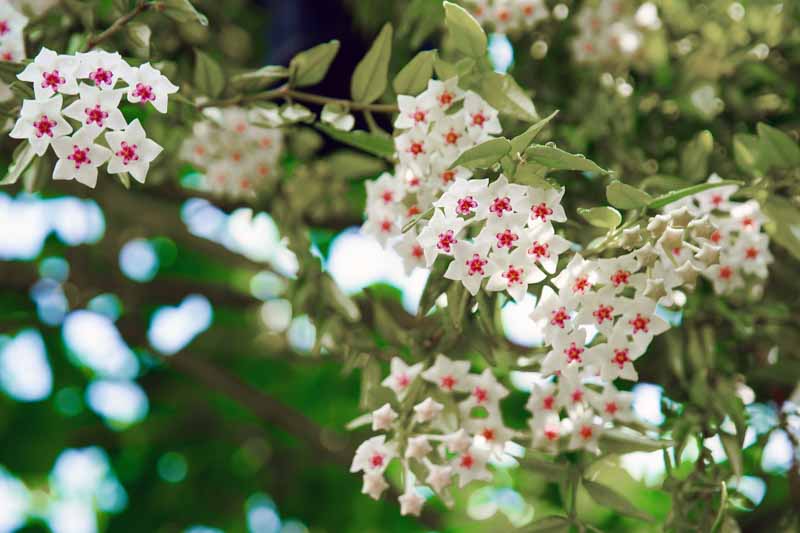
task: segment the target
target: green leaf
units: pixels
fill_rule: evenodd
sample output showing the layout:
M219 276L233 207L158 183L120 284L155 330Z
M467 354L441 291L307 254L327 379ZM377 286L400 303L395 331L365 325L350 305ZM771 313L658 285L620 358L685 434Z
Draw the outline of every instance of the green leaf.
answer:
M713 149L713 136L707 129L697 134L692 141L688 143L681 153L681 172L683 176L693 181L695 181L705 178L708 174L708 159Z
M734 157L737 164L741 169L752 174L760 174L767 171L765 164L763 166L760 154L761 150L761 141L757 136L749 134L735 134L733 141L733 145Z
M150 50L151 29L148 25L141 23L129 23L126 27L126 34L129 41L137 51L137 55L142 55L146 58L149 54Z
M437 56L437 57L434 63L434 70L437 77L441 80L448 80L459 75L456 66L452 63L446 61ZM16 74L13 76L16 77Z
M373 102L382 96L386 90L388 79L388 68L391 55L393 30L391 24L386 23L370 49L356 67L351 80L351 95L355 101L365 103Z
M743 467L742 450L736 436L720 430L719 435L724 450L727 456L732 469L735 476L740 477L743 472Z
M395 150L393 141L391 137L373 134L358 130L345 132L324 124L316 124L315 126L333 139L377 156L384 157L390 159L393 157Z
M454 168L460 166L471 169L480 168L489 168L510 152L511 148L511 142L503 137L489 140L465 151L451 164L450 168Z
M581 155L572 154L550 145L534 145L525 152L525 158L529 161L535 162L554 170L571 170L582 171L606 174L607 172L592 161Z
M800 148L794 140L780 130L763 123L758 123L757 128L758 135L761 141L763 160L767 165L782 168L790 168L800 166Z
M311 48L296 55L291 61L289 67L289 82L291 86L300 87L314 85L320 82L325 76L331 64L339 50L340 44L338 40L332 40Z
M238 74L232 77L230 81L231 85L234 89L248 91L256 91L264 89L273 85L280 81L289 77L289 69L283 66L269 65L257 70Z
M32 146L25 140L15 149L12 158L12 162L9 167L7 175L0 181L0 185L8 185L16 183L19 179L24 171L29 167L36 157L36 154Z
M490 71L481 77L479 93L489 104L501 113L523 121L532 122L540 120L533 103L528 95L516 82L511 76Z
M208 26L208 20L206 16L196 10L189 0L162 0L160 12L179 23L197 22L204 26Z
M405 66L400 71L393 80L393 88L398 95L410 95L415 96L425 90L429 81L433 75L434 64L437 54L435 50L430 51L423 51L419 53Z
M583 485L593 500L601 506L607 507L624 515L633 517L645 521L652 522L653 518L648 514L638 509L628 500L608 486L583 478L582 481Z
M652 209L659 209L685 197L689 196L711 189L724 186L737 185L742 185L742 182L734 180L722 180L722 181L698 184L665 194L657 197L648 204L648 207Z
M533 533L553 533L568 532L570 527L570 522L567 517L554 515L539 519L530 524L531 525L522 531Z
M406 8L398 29L398 37L408 41L410 50L419 49L427 38L434 32L440 29L444 21L444 10L441 2L428 0L412 0Z
M622 221L621 213L612 207L606 206L600 206L602 207L588 208L579 208L578 213L592 225L596 227L605 228L610 230L616 228Z
M776 196L770 196L762 205L765 215L769 218L770 222L766 228L772 239L792 254L798 260L800 260L800 209L790 201L784 198Z
M649 438L639 433L630 430L619 428L615 428L603 432L600 437L599 442L599 446L603 452L617 454L622 454L640 451L645 452L652 452L667 448L673 445L673 441L669 440L657 440Z
M511 155L521 154L528 148L535 138L550 121L560 112L556 109L552 114L530 126L527 130L511 139Z
M450 2L444 1L445 20L445 24L456 49L466 55L476 58L482 58L486 55L487 47L487 38L485 33L480 25L465 9L458 5Z
M196 49L195 54L194 84L198 90L204 94L214 98L218 97L224 89L226 84L226 79L223 71L220 65L215 60L205 53Z
M444 256L439 256L434 263L432 267L421 296L417 316L421 317L425 316L440 295L445 292L452 282L451 280L444 278L444 274L449 265L449 259Z
M385 162L372 156L349 150L338 150L329 156L324 160L330 168L333 176L338 179L355 179L377 175L385 169Z
M10 84L17 80L17 75L25 68L25 64L21 63L6 61L0 61L0 80L8 84Z
M619 209L636 209L646 207L653 199L651 195L644 191L614 179L606 188L606 196L609 203L613 206Z

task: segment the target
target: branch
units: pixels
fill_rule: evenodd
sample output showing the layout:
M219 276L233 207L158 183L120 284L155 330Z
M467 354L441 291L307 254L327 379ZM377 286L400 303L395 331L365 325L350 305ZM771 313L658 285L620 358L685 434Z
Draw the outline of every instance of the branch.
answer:
M154 6L154 4L142 2L138 5L130 12L122 16L118 19L107 29L98 35L87 40L86 47L86 51L90 51L101 43L112 37L120 31L130 22L143 12Z

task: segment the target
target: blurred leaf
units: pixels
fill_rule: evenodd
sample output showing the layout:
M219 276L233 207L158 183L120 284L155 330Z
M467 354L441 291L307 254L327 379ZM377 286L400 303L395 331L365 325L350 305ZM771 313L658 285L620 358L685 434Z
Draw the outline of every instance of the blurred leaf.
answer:
M530 526L526 527L522 531L533 533L553 533L568 532L570 529L570 522L567 517L554 515L542 518L533 522Z
M734 136L733 143L734 158L738 166L743 170L755 175L766 172L767 166L763 164L760 153L761 149L761 141L757 136L748 134L738 134Z
M545 126L560 112L556 109L552 114L529 127L526 131L521 134L514 137L511 141L511 152L512 156L523 153L530 145Z
M506 139L502 137L486 141L463 152L449 167L454 168L460 166L471 169L480 168L488 168L499 161L504 156L508 154L511 149L511 143Z
M255 91L264 89L273 85L280 81L289 77L289 71L286 67L273 65L268 65L257 70L238 74L232 77L230 81L231 85L234 89L248 91Z
M380 159L357 152L348 150L339 150L328 156L327 161L331 169L333 176L340 179L355 179L377 175L386 168L384 162Z
M406 9L398 30L398 36L408 40L411 49L419 49L423 43L430 35L441 27L444 21L444 10L441 2L428 0L412 0Z
M208 26L208 20L206 16L196 10L189 0L162 0L160 12L179 23L198 22L204 26Z
M681 199L707 190L724 186L735 185L742 185L742 182L734 180L722 180L717 182L703 183L688 187L659 196L652 200L647 206L652 209L660 209L672 203Z
M540 120L535 107L529 96L516 82L510 75L493 72L488 72L481 77L479 93L489 104L500 112L521 121L532 122Z
M633 517L645 521L652 522L653 518L648 514L638 509L628 500L608 486L583 478L582 482L587 491L594 501L602 506L609 508L624 515Z
M635 432L621 428L615 428L603 432L600 437L599 446L604 452L618 454L630 453L638 451L647 452L657 451L669 447L673 445L673 441L667 440L655 440Z
M150 49L151 30L150 27L142 23L129 23L126 27L126 34L132 45L137 49L138 47L137 56L139 51L146 57L149 55Z
M325 76L331 64L338 52L340 45L339 40L333 40L313 47L294 56L289 65L289 82L291 86L300 87L314 85L320 82Z
M740 477L743 472L742 450L739 442L736 436L722 431L719 434L723 448L727 456L735 477Z
M588 208L578 208L577 213L594 226L611 230L619 226L622 220L621 214L614 208L607 206L600 206L602 207Z
M707 129L697 134L686 146L681 153L681 172L683 176L690 180L695 181L705 178L708 174L708 159L713 149L713 137Z
M798 260L800 260L800 209L788 200L779 196L771 195L762 205L765 214L771 222L766 228L771 237L781 246L791 253Z
M195 60L194 83L198 90L204 94L214 98L218 97L225 88L226 81L225 76L221 67L215 60L200 50L195 49Z
M363 131L357 130L348 132L339 130L325 124L316 124L315 126L332 138L343 143L375 155L391 159L395 150L393 141L391 137L373 134Z
M19 179L24 171L29 167L36 157L36 153L28 141L22 141L14 151L12 157L12 162L9 167L7 175L0 181L0 185L8 185L16 183Z
M388 79L388 69L391 56L393 31L391 24L386 23L368 52L356 67L351 80L351 92L353 99L357 102L369 103L373 102L382 96L386 90Z
M453 282L443 276L449 264L449 258L442 256L438 256L432 267L421 296L417 316L422 317L430 310L436 300L447 288Z
M761 141L763 162L768 166L774 166L780 168L790 168L800 166L800 148L793 139L781 131L764 123L758 123L757 128L758 135Z
M554 146L544 145L534 145L525 152L525 158L529 161L535 162L545 166L553 170L573 170L591 172L603 174L608 172L592 161L581 155L575 155L562 150Z
M419 52L408 64L404 66L396 76L393 82L393 88L398 95L410 95L415 96L425 90L429 81L433 76L433 70L436 57L436 51L432 50Z
M444 1L445 23L451 38L456 49L466 55L476 58L482 58L486 55L487 47L487 37L479 23L463 8L456 4Z
M646 207L653 199L651 195L639 189L614 179L606 188L606 196L609 203L613 206L619 209L636 209Z

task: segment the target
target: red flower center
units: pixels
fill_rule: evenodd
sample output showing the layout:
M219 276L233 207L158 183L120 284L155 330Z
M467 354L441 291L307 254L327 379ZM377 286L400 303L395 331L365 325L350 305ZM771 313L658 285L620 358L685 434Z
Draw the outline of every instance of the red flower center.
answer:
M39 120L33 123L36 133L37 138L41 138L45 135L52 137L54 136L53 129L57 124L57 122L50 120L46 115L42 115Z
M454 98L453 94L446 90L440 94L438 99L441 106L449 106L452 102Z
M548 243L541 243L538 241L534 241L530 247L527 252L530 255L534 256L537 260L541 260L543 258L549 258L550 256Z
M113 73L100 67L89 74L89 78L97 85L112 85L113 81Z
M583 399L584 394L582 390L581 389L577 389L572 392L571 397L573 403L578 403L582 401Z
M85 113L87 116L86 124L96 123L99 127L103 127L104 120L110 116L108 112L102 110L99 104L97 104L92 108L85 108Z
M559 433L557 429L551 427L547 427L544 431L544 434L547 439L547 440L552 441L557 440L559 436Z
M580 430L580 436L585 440L589 440L593 435L593 431L592 427L587 425L583 425Z
M602 324L606 320L613 320L613 306L608 306L600 304L596 310L592 313L596 320L597 320L598 324Z
M468 215L478 206L478 202L471 196L467 196L456 201L457 202L456 212L460 215L464 216Z
M504 247L511 248L518 239L518 235L512 232L508 228L501 233L496 234L498 248L502 248Z
M724 280L728 280L732 278L733 273L733 269L729 266L722 266L719 270L719 277Z
M450 182L454 181L455 176L455 172L451 170L447 170L442 172L440 176L444 184L450 183Z
M419 141L415 141L413 142L412 142L409 148L409 152L416 157L417 156L424 153L424 143Z
M494 199L489 209L489 211L495 214L499 217L503 216L504 212L512 212L511 201L509 197L505 197L499 198L500 197Z
M516 284L522 284L522 281L524 273L524 268L520 267L518 268L513 265L509 265L508 269L501 276L507 280L509 286Z
M533 217L541 219L545 223L552 214L553 214L553 210L544 202L540 203L531 207L531 212Z
M468 274L471 276L476 274L485 275L484 267L488 262L487 260L483 259L476 252L473 257L465 262L468 269Z
M400 374L396 377L396 382L397 386L401 388L405 388L409 385L410 381L410 380L407 374L404 373Z
M489 441L493 441L495 438L495 433L493 429L489 428L485 428L482 432L481 434L484 438L485 440Z
M391 203L393 201L394 195L392 191L388 190L387 190L382 193L381 197L383 200L385 204Z
M629 320L629 325L633 326L633 334L637 333L641 331L648 333L649 331L649 327L650 319L641 315L639 312L633 319Z
M374 468L378 468L382 466L384 462L384 458L382 454L374 453L370 459L370 465Z
M54 70L51 72L43 72L42 75L43 80L41 84L41 88L51 88L54 92L58 91L60 85L66 83L66 79L62 76L60 74L58 70Z
M478 126L481 127L483 126L487 119L487 117L481 112L477 112L479 113L476 113L471 116L472 120L472 125Z
M605 405L605 412L611 415L613 415L618 411L618 407L616 403L612 401L611 402L607 402Z
M389 233L392 229L393 225L391 221L387 219L386 219L381 222L381 223L380 227L382 232Z
M134 96L138 98L142 102L155 101L155 95L153 90L151 86L140 83L137 83L135 87L133 92Z
M753 260L757 258L759 253L758 249L754 247L748 247L745 253L746 258L749 259Z
M474 459L469 453L462 455L460 461L460 465L462 468L471 469L474 464Z
M8 21L4 20L0 20L0 36L4 36L10 32L10 27Z
M447 230L440 234L438 240L437 244L437 248L448 253L451 251L451 246L458 242L454 237L454 233L453 230Z
M710 240L715 243L719 243L720 242L722 238L722 234L719 230L715 230L710 236Z
M129 144L123 140L120 146L120 150L116 152L115 156L122 158L124 165L128 165L132 161L138 161L139 157L137 153L138 146L135 144Z
M413 257L417 259L421 259L423 257L424 253L423 248L418 244L414 244L416 245L413 245L411 253Z
M407 216L409 217L417 215L421 212L420 211L419 207L415 204L411 206L410 206L407 211Z
M442 377L440 381L440 387L445 390L452 391L457 381L453 376L448 374Z
M446 144L453 145L457 143L461 135L456 132L454 132L456 131L452 129L444 135L444 139Z
M566 321L570 319L565 307L561 307L551 313L551 325L556 325L563 329Z
M611 280L615 287L617 287L620 285L627 285L629 282L630 272L622 269L620 269L611 275Z
M614 349L614 355L610 362L617 365L621 370L626 363L630 361L630 359L628 356L629 350L626 348L622 349Z
M591 284L586 276L581 276L576 279L573 286L573 292L578 292L582 294L588 289L591 288Z
M552 410L553 408L554 403L555 399L552 395L549 395L542 399L542 405L545 410Z
M416 110L413 114L413 118L415 122L419 123L420 122L424 122L426 118L426 112L422 110Z
M584 348L577 346L575 342L571 342L569 346L564 350L564 354L566 355L568 363L575 362L582 363L582 353L584 352Z
M74 144L72 154L68 156L68 159L73 161L77 170L84 164L91 164L91 160L89 158L89 148L81 148Z
M473 395L478 403L485 403L488 399L488 390L480 387L476 387L473 391Z

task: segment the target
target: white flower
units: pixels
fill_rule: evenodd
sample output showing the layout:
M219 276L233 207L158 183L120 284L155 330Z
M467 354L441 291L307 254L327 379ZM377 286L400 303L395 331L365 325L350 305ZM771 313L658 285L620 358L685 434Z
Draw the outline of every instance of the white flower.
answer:
M572 317L575 309L573 300L569 299L562 299L550 286L545 285L542 290L541 296L537 302L536 307L529 317L544 329L545 335L548 340L559 331L568 331L572 329Z
M451 466L443 465L444 466L430 464L429 469L429 473L424 482L431 487L435 492L440 493L445 488L451 485L452 481L453 469Z
M119 53L95 50L90 52L77 54L79 61L79 67L77 71L77 77L83 79L91 79L95 86L100 89L113 89L118 79L125 79L131 67L124 61Z
M71 133L73 129L61 113L62 103L62 96L58 95L52 98L39 100L23 100L20 116L11 132L9 133L10 137L18 139L28 139L36 154L40 156L44 154L53 140Z
M435 101L441 112L448 110L454 103L464 99L464 92L458 86L458 78L454 77L444 81L430 79L427 88L421 96L425 99L429 98Z
M529 261L524 249L519 248L512 253L496 251L490 258L490 267L491 276L487 284L487 290L492 291L506 290L517 302L521 301L527 292L529 284L537 283L545 278L545 274Z
M395 146L400 160L409 164L416 170L423 172L427 166L431 155L434 149L432 140L428 136L427 130L421 128L415 127L402 134L395 137Z
M94 188L97 182L98 168L111 157L111 151L107 148L93 143L100 131L97 127L87 126L82 128L70 137L61 137L53 140L53 148L59 159L56 164L53 173L53 180L69 180L74 179L87 186Z
M355 117L351 114L343 110L336 109L329 106L324 106L320 116L322 122L330 125L336 129L343 131L351 131L355 124Z
M591 325L595 327L600 331L604 333L610 332L614 324L614 318L623 313L626 300L615 296L614 287L607 286L597 292L590 292L583 299L581 303L581 308L575 318L575 323L582 325Z
M584 346L586 337L586 333L584 329L577 329L570 333L557 332L552 340L551 349L546 356L542 363L542 373L547 375L558 371L563 372L567 367L571 363L583 364L583 360L586 350Z
M398 498L401 508L400 514L404 516L407 515L419 516L425 501L423 497L419 495L414 487L409 486L404 494Z
M531 27L541 20L548 18L549 12L543 0L519 0L517 3L518 8L522 16L522 18L526 26Z
M472 445L469 449L463 452L452 460L451 465L455 473L459 478L459 488L463 488L465 485L474 480L479 480L488 481L492 479L491 473L487 470L486 465L490 451Z
M729 211L733 204L729 200L732 195L738 190L738 186L734 185L729 185L715 188L699 193L694 196L703 212L709 212L716 210ZM723 180L716 174L712 174L707 181L707 183L716 183Z
M78 89L76 73L80 63L75 56L59 55L55 52L44 47L32 62L16 77L21 80L33 83L34 93L37 100L49 98L58 93L67 94L78 94Z
M404 197L403 183L391 174L384 172L375 180L370 180L365 183L367 195L367 201L370 203L375 203L379 205L390 206L399 203Z
M454 453L462 453L469 449L472 444L474 439L462 428L448 435L446 435L444 441L448 450Z
M413 407L415 414L415 420L420 423L428 422L434 419L443 410L444 406L440 403L429 397L424 400Z
M408 439L405 453L405 457L420 460L432 451L433 449L425 436L416 436Z
M373 499L378 500L385 489L389 487L388 483L386 482L382 473L377 472L375 473L364 473L363 480L362 493L368 495Z
M493 108L477 94L469 90L465 96L463 109L466 115L466 123L469 134L478 142L487 139L489 135L502 133L502 129L498 117L498 111Z
M508 390L499 383L490 369L486 368L480 375L469 374L467 377L469 388L470 396L460 404L468 413L472 408L477 406L484 407L490 410L494 409L498 402L508 395Z
M412 365L407 365L403 360L398 357L393 357L390 363L390 374L382 381L382 385L393 390L398 398L402 398L410 385L423 369L423 363L419 363Z
M423 98L404 95L398 95L397 100L399 111L394 127L398 129L407 129L416 127L427 128L435 117L432 111L432 102Z
M570 247L569 241L555 234L553 227L548 224L544 225L540 225L531 231L525 234L520 246L525 249L528 256L531 260L539 263L546 273L552 274L555 273L559 255L567 251Z
M587 353L587 360L600 369L601 378L609 383L618 378L634 381L638 381L638 375L633 365L634 361L644 354L647 344L640 342L630 342L623 324L615 328L608 338L607 342L593 346Z
M726 294L744 286L744 280L734 265L723 262L709 267L704 272L704 276L711 280L716 294Z
M418 241L424 248L427 266L430 267L433 263L437 255L441 253L449 255L453 253L454 246L459 242L458 237L465 224L463 220L457 217L446 217L442 211L437 209L431 219L419 234Z
M526 404L526 408L537 418L543 413L555 413L556 401L556 384L550 380L538 380L533 384L530 396Z
M536 416L530 421L530 425L532 434L532 447L545 450L551 453L555 453L558 449L558 444L562 434L562 423L557 413L547 413Z
M548 189L531 188L528 195L530 204L530 216L532 223L537 221L542 223L555 222L565 222L567 218L563 207L560 203L565 191L563 187L559 189L547 188Z
M448 187L442 195L433 205L444 209L445 214L449 217L460 216L466 218L472 216L474 220L480 220L487 217L489 207L488 202L487 179L472 180L456 177L454 182Z
M96 87L81 84L79 88L79 99L74 102L63 110L64 115L77 121L86 126L96 126L101 130L107 128L113 130L123 129L128 125L118 107L123 95L123 90L101 90Z
M489 185L488 191L488 195L490 219L494 217L499 218L515 213L521 213L526 211L530 205L530 200L527 196L527 187L521 185L509 183L505 175L500 175L498 179Z
M163 150L161 146L146 137L146 133L136 118L124 131L106 132L105 137L113 153L107 169L109 173L127 172L140 183L144 183L150 164Z
M454 245L453 251L454 259L449 265L444 275L445 278L457 281L461 281L464 286L473 296L476 295L480 288L482 280L489 275L487 254L488 256L489 245L484 243L473 244L465 242L459 242Z
M632 336L636 342L649 343L655 335L659 335L669 329L669 324L663 319L655 314L656 302L646 298L639 298L630 301L625 312L620 320L626 333Z
M371 438L363 442L357 449L350 470L352 472L364 471L366 473L383 473L386 469L390 461L395 458L397 453L395 443L385 443L385 435L380 435Z
M471 364L467 361L453 361L443 355L439 354L436 358L434 365L423 372L422 377L426 380L436 385L442 390L447 392L468 390L469 384L466 378Z
M409 276L415 268L425 268L426 264L424 256L424 249L417 241L417 234L415 230L411 229L404 233L402 239L395 246L395 250L402 259L405 272Z
M465 426L471 432L477 436L477 442L482 446L486 446L494 453L502 453L506 443L514 436L514 432L504 426L499 411L490 412L490 416L483 418L472 418L465 421Z
M28 18L18 11L11 5L7 1L0 4L0 39L4 40L17 38L21 37L24 29L28 22Z
M571 415L570 418L573 427L568 445L569 450L584 449L593 453L599 453L597 442L602 430L602 426L596 421L593 411L585 411L584 413Z
M453 161L464 151L472 146L473 141L469 136L465 127L464 118L462 113L458 113L454 115L449 115L442 118L435 123L431 135L439 150L443 154L444 158Z
M583 297L589 293L594 285L598 283L600 276L600 271L598 263L594 261L587 261L579 254L575 254L565 268L551 281L560 289L559 294L565 301L571 301L575 302L582 301Z
M583 385L585 374L583 370L581 361L571 362L560 371L558 384L557 405L564 407L571 411L578 407L582 406L586 400L586 390Z
M372 412L371 418L372 420L372 427L373 431L381 431L390 429L393 422L399 415L394 411L389 403L386 403L378 409Z
M132 103L140 103L145 104L150 102L156 110L162 113L166 113L168 104L168 96L177 92L179 88L170 82L170 80L159 71L150 65L150 63L146 63L137 68L132 68L123 74L125 81L129 84L127 96L128 100Z
M588 391L589 402L601 417L605 420L619 420L629 422L634 420L634 416L631 407L633 399L633 394L625 391L619 391L611 384L607 382L601 394L592 391Z

